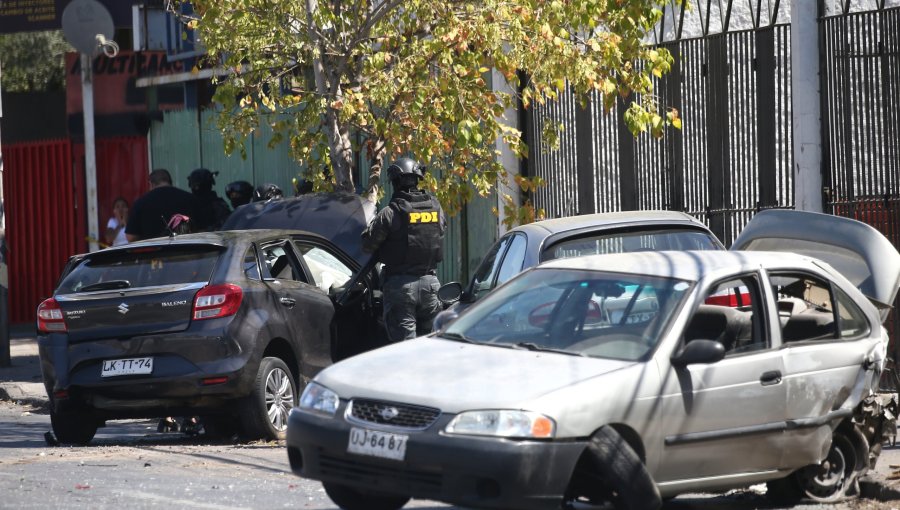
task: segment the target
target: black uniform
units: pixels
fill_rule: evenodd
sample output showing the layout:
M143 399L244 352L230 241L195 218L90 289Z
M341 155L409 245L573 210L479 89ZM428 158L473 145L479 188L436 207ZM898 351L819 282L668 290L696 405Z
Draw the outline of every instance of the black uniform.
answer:
M196 212L195 199L194 195L181 189L169 185L154 188L137 199L129 211L129 215L125 232L130 235L134 235L141 239L147 239L169 235L167 224L174 214L182 214L191 218L192 222Z
M407 191L395 191L389 204L377 214L363 234L363 249L368 252L375 252L376 259L385 265L383 290L384 316L390 339L395 342L431 332L434 316L442 309L436 293L440 285L435 270L443 255L442 241L446 227L446 218L437 199L425 192L417 189Z
M195 198L197 206L196 217L191 217L192 231L197 232L216 231L225 223L231 212L230 208L223 198L219 197L215 191L210 190L208 191L200 191L193 194Z

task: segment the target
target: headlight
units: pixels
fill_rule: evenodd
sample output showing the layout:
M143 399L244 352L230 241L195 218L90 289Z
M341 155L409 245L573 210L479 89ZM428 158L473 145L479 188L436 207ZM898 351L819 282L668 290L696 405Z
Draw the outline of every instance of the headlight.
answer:
M536 412L505 410L486 410L482 411L472 411L461 413L454 418L445 428L445 432L451 434L482 435L487 436L525 438L553 438L555 434L555 423L553 419Z
M338 395L334 392L314 382L309 382L300 397L299 408L306 411L314 412L324 414L331 416L335 414L340 403Z

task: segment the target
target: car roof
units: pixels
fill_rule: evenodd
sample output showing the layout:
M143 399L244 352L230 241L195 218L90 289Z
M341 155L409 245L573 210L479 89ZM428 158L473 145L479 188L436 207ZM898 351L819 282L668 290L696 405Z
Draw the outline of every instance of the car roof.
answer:
M641 274L697 281L710 274L724 272L737 272L753 270L763 267L793 267L800 268L809 267L814 260L806 256L791 253L763 252L711 251L683 251L637 252L596 255L559 259L544 263L540 267L549 268L582 269Z
M631 226L644 226L656 224L671 226L675 224L682 224L686 226L699 227L705 230L709 230L702 222L683 212L662 210L646 210L644 211L625 211L590 214L549 219L531 223L514 228L512 231L533 232L544 236L566 231L586 229L599 230L606 228L617 228Z

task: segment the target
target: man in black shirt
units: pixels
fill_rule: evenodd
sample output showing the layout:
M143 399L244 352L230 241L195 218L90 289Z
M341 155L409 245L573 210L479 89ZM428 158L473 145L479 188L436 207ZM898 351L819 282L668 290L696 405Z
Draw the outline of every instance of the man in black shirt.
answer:
M195 198L191 193L172 186L171 174L166 169L156 169L151 172L149 177L151 190L138 198L130 209L126 230L126 236L129 242L169 235L167 224L174 214L181 214L190 218L196 216Z
M389 205L380 211L362 234L363 250L370 253L374 252L377 259L385 265L384 271L383 296L384 316L389 338L395 342L431 332L434 317L442 309L436 293L440 285L435 270L443 255L442 243L446 226L446 218L440 205L435 197L418 188L418 181L423 178L422 167L414 159L400 158L386 169L394 189Z

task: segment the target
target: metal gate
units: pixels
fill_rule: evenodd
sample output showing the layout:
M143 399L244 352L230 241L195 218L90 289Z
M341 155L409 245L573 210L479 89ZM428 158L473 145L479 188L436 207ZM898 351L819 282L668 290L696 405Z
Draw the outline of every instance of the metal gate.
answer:
M875 227L891 240L894 245L900 247L900 7L863 12L850 12L848 3L844 11L819 21L822 46L823 136L823 190L827 212L860 220ZM900 322L893 311L889 327L895 339L900 332ZM894 304L895 311L900 304L899 299Z
M76 181L73 170L71 143L67 140L48 141L10 144L3 147L5 204L7 219L7 238L9 273L9 315L11 323L34 322L36 306L53 291L59 273L69 256L82 250L77 236L79 217L76 212Z
M532 147L526 173L543 177L549 185L533 194L534 205L543 209L548 217L618 210L665 209L685 211L706 222L725 244L730 244L755 211L765 208L793 207L793 186L791 177L790 26L776 23L777 15L757 16L749 29L729 31L728 20L722 21L722 33L708 34L710 16L717 14L697 5L704 23L705 36L659 42L675 57L671 72L654 84L662 107L676 107L683 118L683 130L669 129L658 141L646 134L634 139L622 120L626 104L621 102L611 114L605 116L595 95L583 109L570 93L563 94L560 100L526 110L526 138ZM548 151L540 136L545 124L552 121L564 124L559 151Z

